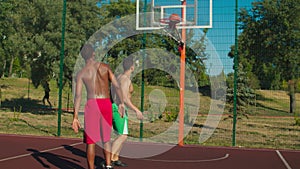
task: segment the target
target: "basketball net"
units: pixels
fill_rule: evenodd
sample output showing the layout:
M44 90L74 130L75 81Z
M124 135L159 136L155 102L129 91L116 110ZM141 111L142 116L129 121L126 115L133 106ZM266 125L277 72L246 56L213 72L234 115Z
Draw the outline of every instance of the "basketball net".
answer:
M164 18L160 20L161 26L163 26L162 30L170 37L177 42L178 46L179 53L183 48L184 44L182 40L181 35L178 29L177 28L177 24L179 24L181 20L181 18L176 14L171 14L169 18Z

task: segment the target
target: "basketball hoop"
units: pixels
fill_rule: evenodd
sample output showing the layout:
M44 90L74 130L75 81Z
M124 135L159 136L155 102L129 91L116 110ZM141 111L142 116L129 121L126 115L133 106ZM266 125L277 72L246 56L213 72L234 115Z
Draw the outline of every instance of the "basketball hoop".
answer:
M180 16L177 14L174 13L170 15L169 20L172 22L179 23L181 20Z
M181 21L181 19L178 14L171 14L169 18L164 18L160 19L161 26L162 25L168 25L168 29L172 30L172 31L176 29L176 25L180 23Z
M181 36L176 26L181 22L181 19L179 15L174 13L170 15L169 18L164 18L160 19L160 23L163 27L164 25L163 29L165 33L177 42L178 46L178 51L181 51L183 48L184 44L181 39Z

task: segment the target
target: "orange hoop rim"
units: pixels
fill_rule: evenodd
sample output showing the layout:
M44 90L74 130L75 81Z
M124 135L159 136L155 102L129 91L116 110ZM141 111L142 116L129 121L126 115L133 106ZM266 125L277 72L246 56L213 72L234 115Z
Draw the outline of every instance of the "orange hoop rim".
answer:
M160 23L167 24L169 24L170 23L170 19L168 18L161 18L160 21Z
M161 18L160 21L160 23L168 24L171 23L177 24L181 22L179 21L171 21L170 18Z
M177 24L178 24L181 22L171 21L170 18L161 18L160 21L161 24L167 26L171 29L176 29Z

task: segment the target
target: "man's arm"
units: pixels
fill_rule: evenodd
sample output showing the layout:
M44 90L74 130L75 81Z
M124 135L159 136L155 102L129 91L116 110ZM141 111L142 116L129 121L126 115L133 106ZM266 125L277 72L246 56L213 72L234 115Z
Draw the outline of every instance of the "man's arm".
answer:
M132 84L130 79L127 77L125 77L120 79L120 84L122 84L121 86L121 90L123 94L124 102L128 107L136 112L137 117L139 120L143 119L143 115L141 111L134 105L129 97L130 90L133 90Z
M76 87L75 94L74 107L74 111L73 118L72 127L75 132L76 133L77 133L79 128L81 128L78 118L78 114L80 106L81 99L82 95L82 91L83 83L81 78L79 74L76 78Z
M117 80L116 79L116 78L109 67L108 68L109 78L111 82L115 89L117 95L120 101L119 108L119 110L118 108L120 115L121 113L121 117L123 117L125 111L123 95L119 84Z

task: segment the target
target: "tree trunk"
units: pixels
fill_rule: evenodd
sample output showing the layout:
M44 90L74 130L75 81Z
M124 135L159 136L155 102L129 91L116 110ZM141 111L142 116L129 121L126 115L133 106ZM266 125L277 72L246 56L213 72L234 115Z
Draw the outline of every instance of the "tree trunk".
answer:
M4 62L3 67L3 72L1 76L2 79L5 75L6 67L6 60L4 60L3 64Z
M2 86L0 84L0 107L2 106L1 102L2 104L2 88L1 90Z
M9 69L8 77L12 77L13 65L14 61L14 57L12 57Z
M296 111L295 112L296 106L295 91L295 82L292 80L290 80L289 83L289 88L290 104L290 113L295 113Z
M295 113L296 111L295 112L296 106L296 104L295 93L291 93L293 94L290 94L290 113Z

